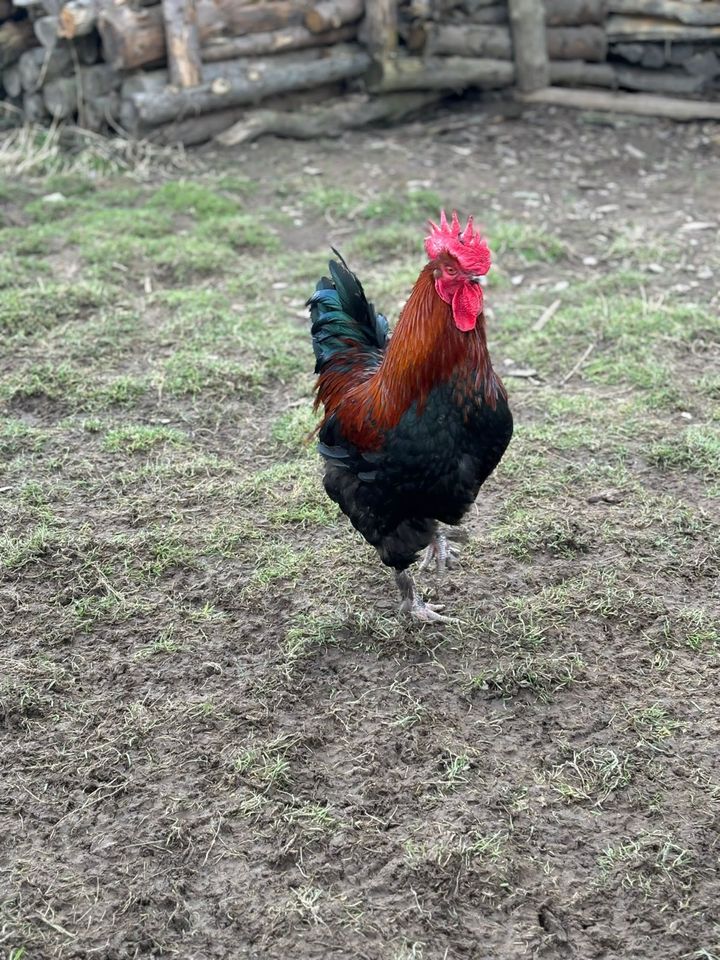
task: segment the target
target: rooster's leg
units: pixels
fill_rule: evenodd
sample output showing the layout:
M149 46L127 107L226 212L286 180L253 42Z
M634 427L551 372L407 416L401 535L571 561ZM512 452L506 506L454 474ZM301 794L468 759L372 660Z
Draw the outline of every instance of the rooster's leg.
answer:
M458 565L459 551L457 547L449 543L446 535L438 530L424 554L419 569L423 571L434 568L438 576L442 576L447 568L451 569Z
M406 571L396 571L395 575L397 584L401 594L402 600L400 607L400 612L409 614L412 618L422 622L448 622L448 618L443 616L437 612L439 608L435 605L427 603L419 596L412 576Z

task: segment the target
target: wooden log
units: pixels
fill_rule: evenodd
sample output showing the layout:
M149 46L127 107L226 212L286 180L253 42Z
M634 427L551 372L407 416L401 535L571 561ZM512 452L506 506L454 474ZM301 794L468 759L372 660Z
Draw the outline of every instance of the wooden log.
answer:
M358 21L363 15L365 5L363 0L321 0L317 4L309 9L304 16L304 24L312 33L321 33L327 30L335 29L346 24Z
M614 70L612 65L608 63L588 63L580 60L572 61L556 61L550 63L550 76L553 84L572 86L588 85L612 88L616 87L616 79Z
M69 47L60 44L51 50L42 47L36 47L22 54L18 62L18 68L20 75L22 87L25 91L35 92L47 81L52 80L72 70L73 66L73 60Z
M51 49L58 43L59 35L59 18L56 16L44 16L35 20L33 24L34 33L37 39L44 48Z
M443 94L438 91L401 93L380 97L369 98L364 95L356 97L346 97L334 103L304 109L299 111L266 110L254 110L214 139L223 146L234 146L255 140L264 135L270 135L301 140L340 136L346 129L355 129L379 122L397 123L419 110L441 99Z
M515 77L515 71L512 62L507 60L451 57L443 58L430 58L408 57L389 60L373 66L367 78L368 90L379 93L391 93L418 90L437 90L462 91L469 88L498 89L512 85Z
M158 125L191 115L229 108L257 101L270 95L288 91L305 89L342 79L347 79L365 74L370 64L370 59L366 52L358 48L338 48L329 57L308 62L274 65L273 60L257 61L252 65L239 64L235 70L226 69L224 76L195 88L184 90L167 89L156 94L135 93L130 95L129 100L141 124Z
M98 14L97 26L101 39L104 59L117 69L129 70L145 65L164 61L166 48L161 9L157 6L139 10L134 9L125 4L117 4L102 9Z
M545 87L549 82L549 65L545 33L544 10L541 0L508 0L517 83L520 90L529 91Z
M42 96L46 110L55 119L67 119L74 115L78 108L78 85L74 77L62 77L51 81L45 85L42 91Z
M98 27L103 45L104 59L118 69L131 69L164 61L166 52L164 25L160 5L137 10L123 3L103 6L98 16ZM201 46L213 38L224 35L235 36L282 29L288 26L301 24L307 7L306 3L277 0L255 6L241 6L233 0L197 0L198 30Z
M382 60L394 54L398 45L398 19L397 0L364 0L365 16L361 30L362 41L372 57L377 60Z
M240 56L257 56L318 46L329 46L353 40L357 37L357 25L348 25L319 34L314 34L304 26L294 26L271 32L256 33L224 40L213 40L201 48L201 56L204 63L233 59Z
M426 27L426 41L425 50L428 56L437 56L450 55L464 57L484 57L493 59L512 60L512 42L509 28L500 26L468 26L453 24L440 24L428 23Z
M70 0L61 7L58 17L59 23L58 33L62 38L72 39L89 34L96 27L98 11L98 0Z
M546 26L574 26L588 24L603 24L607 14L607 0L544 0Z
M631 63L638 63L642 60L645 44L637 42L629 42L627 43L610 44L609 48L609 52L614 55L622 58Z
M708 50L701 52L699 51L691 57L683 64L685 71L692 75L710 79L720 76L720 59L713 50Z
M657 43L644 43L642 55L639 62L642 67L658 69L666 65L665 44Z
M715 0L703 0L703 2L689 2L689 0L609 0L608 6L609 12L621 14L632 14L644 16L655 16L665 19L674 20L684 24L695 26L708 26L720 24L720 3Z
M505 24L509 22L509 17L507 5L503 3L480 8L471 14L465 14L462 19L467 23L481 25L488 25Z
M44 102L43 96L39 93L34 93L24 92L22 100L22 108L25 120L30 123L39 123L47 119L48 115Z
M0 26L0 69L3 69L17 62L21 54L26 50L35 45L35 39L31 20L14 21L10 20Z
M607 38L603 28L593 25L586 25L581 27L549 27L546 32L548 56L550 60L573 60L578 59L590 62L601 62L607 59Z
M720 40L720 26L693 26L655 18L619 15L612 14L606 20L607 37L611 41L687 41Z
M497 2L497 0L461 0L459 5L465 13L471 16L480 9L491 5Z
M171 80L166 68L148 71L137 71L123 78L121 85L121 95L124 102L136 93L156 95L165 90ZM254 57L243 57L217 62L205 63L203 70L205 82L222 81L228 76L245 71L264 70L268 62ZM320 60L327 53L318 47L286 54L276 54L272 59L272 65L279 69L286 65L292 66L299 63ZM133 112L125 110L127 120Z
M84 105L119 88L122 77L108 64L98 64L92 67L84 68L72 77L60 77L50 82L43 87L42 93L47 111L54 119L67 119L83 109Z
M627 114L658 117L677 121L712 120L720 120L720 102L682 99L646 94L610 92L594 90L549 87L540 90L516 93L516 98L522 102L534 104L548 104L584 110L614 112Z
M149 128L141 132L142 138L159 145L182 144L186 146L194 146L211 140L243 117L248 109L244 105L201 115Z
M108 94L86 102L84 106L83 127L99 133L109 127L113 128L119 118L120 108L120 96L118 91L114 91Z
M704 77L693 77L681 70L674 69L662 70L652 70L606 63L592 64L580 61L551 63L551 78L553 83L567 86L588 85L616 89L620 88L640 92L677 95L682 94L696 94L702 90L706 81Z
M128 135L161 144L180 143L192 145L206 141L226 129L233 123L247 116L248 106L244 105L155 126L143 125L138 120L137 113L128 98L123 98L122 90L140 75L136 74L124 80L121 92L120 125ZM344 93L343 82L335 82L303 91L285 93L265 99L262 106L286 110L305 109L311 103L323 103ZM144 74L144 87L149 91L163 88L154 81L154 75L167 71L153 71ZM209 65L208 69L216 65Z
M672 69L657 70L653 69L646 69L616 65L614 71L618 87L640 92L674 95L687 95L701 93L708 83L704 76L692 76L682 70Z
M0 88L4 88L5 94L12 98L18 98L22 93L22 83L18 64L17 63L5 68L2 72L2 80Z
M199 37L197 26L197 13L195 0L162 0L162 7L166 41L168 66L171 83L182 88L194 87L200 83L202 78L202 66Z

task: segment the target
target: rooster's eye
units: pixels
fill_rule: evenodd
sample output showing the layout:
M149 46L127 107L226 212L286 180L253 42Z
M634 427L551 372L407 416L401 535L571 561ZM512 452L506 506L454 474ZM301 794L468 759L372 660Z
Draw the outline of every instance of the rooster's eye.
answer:
M447 266L446 271L447 275L451 276L455 276L457 272L455 268L451 266Z

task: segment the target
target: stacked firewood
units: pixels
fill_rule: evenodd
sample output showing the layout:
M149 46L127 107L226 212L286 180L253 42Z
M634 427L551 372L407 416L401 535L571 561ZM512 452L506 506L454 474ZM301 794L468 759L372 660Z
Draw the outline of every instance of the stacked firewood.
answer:
M658 79L657 90L661 92L692 93L720 88L720 2L714 0L615 0L609 0L608 34L611 56L615 61L633 64L635 68L652 71Z
M720 4L714 0L601 0L607 3L607 16L603 15L602 24L607 43L607 58L582 57L580 62L564 64L551 64L550 72L553 83L573 86L586 85L658 94L687 96L711 92L715 86L714 79L720 75ZM545 0L549 20L551 5L559 0Z
M720 0L544 0L546 45L551 83L574 86L586 85L657 93L692 94L709 89L714 78L720 77ZM459 64L458 58L484 59L489 77L506 78L501 64L514 61L513 36L506 0L400 0L398 27L400 40L407 53L432 62L428 73L451 72L450 63Z
M161 142L201 143L235 125L226 142L238 142L269 131L292 136L320 135L383 119L396 120L456 90L518 87L523 91L554 85L602 87L654 93L694 95L720 89L720 0L0 0L0 100L29 121L62 120L97 131L108 129Z
M409 51L422 52L428 56L469 56L486 57L510 61L514 58L507 0L408 0L400 7L399 33ZM603 61L607 56L607 42L605 28L605 0L545 0L547 49L550 60L572 60Z
M277 0L253 5L245 0L169 0L145 6L107 0L0 0L0 98L18 108L28 120L65 120L93 130L113 127L135 136L150 136L159 141L199 142L226 128L252 104L296 91L338 91L344 82L367 72L371 58L357 41L365 0ZM185 20L189 9L195 18L190 30Z
M513 43L506 0L404 0L399 11L399 34L407 50L429 56L483 57L513 61ZM545 0L547 49L550 60L567 60L604 61L607 54L607 41L604 24L606 12L605 0Z

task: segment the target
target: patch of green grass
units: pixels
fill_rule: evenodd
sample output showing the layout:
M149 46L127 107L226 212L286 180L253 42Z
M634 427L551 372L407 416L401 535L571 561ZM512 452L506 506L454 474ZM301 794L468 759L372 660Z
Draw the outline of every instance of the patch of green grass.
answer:
M101 594L93 593L78 597L73 602L72 609L83 630L90 631L97 623L110 624L123 623L139 613L148 609L147 604L141 601L131 599L116 591L112 590Z
M280 736L268 741L251 743L236 755L232 762L232 769L243 779L249 782L253 788L264 792L286 786L290 780L290 763L288 755L297 743L296 737Z
M606 747L589 747L579 751L572 751L568 758L550 770L545 777L545 782L567 802L590 802L598 808L613 794L629 784L631 778L629 757Z
M504 547L513 556L519 559L526 559L536 553L545 552L557 557L569 557L588 552L590 545L590 535L576 519L570 517L566 514L560 515L538 506L530 509L516 508L510 511L504 520L493 528L492 538L495 543Z
M422 238L416 226L394 223L375 228L371 230L365 230L352 237L346 245L343 251L347 259L361 258L372 263L381 262L391 259L414 256L419 260L422 255Z
M267 227L254 217L243 215L239 215L200 223L195 231L195 236L218 240L226 243L232 250L250 250L268 253L280 249L280 242L277 236Z
M142 577L159 578L169 571L178 568L192 568L197 566L198 558L191 544L187 535L172 528L165 528L160 527L153 530L135 545L127 544L133 551L137 550L140 557L139 570Z
M302 203L314 212L321 214L326 213L337 219L344 219L361 208L362 204L360 198L349 190L318 183L302 195Z
M0 534L0 569L17 570L42 557L47 553L49 547L57 542L57 534L48 523L43 521L23 535L15 537L8 534Z
M215 187L219 190L234 194L238 194L243 197L251 196L257 192L258 188L258 182L249 178L234 174L231 175L227 174L219 177L215 182Z
M665 468L683 469L695 471L713 480L720 479L720 425L710 424L693 424L676 437L657 442L650 447L649 454L650 460Z
M139 398L146 394L148 387L148 381L130 376L124 375L91 387L89 404L104 408L116 406L121 407L132 407Z
M190 348L181 348L166 360L156 380L164 392L173 396L196 395L205 392L211 392L220 396L237 395L245 395L259 384L263 370L252 360L243 364L212 353Z
M667 709L657 703L645 708L639 709L631 715L630 719L632 726L643 742L656 745L674 736L682 725L668 713Z
M27 452L32 453L41 450L50 438L47 431L32 427L18 419L8 418L0 423L0 458L9 459L21 453Z
M554 694L570 686L578 680L584 671L584 662L578 654L570 654L555 656L543 656L539 654L526 654L499 662L494 666L485 668L470 677L469 684L471 690L487 692L493 696L509 699L526 691L531 693L542 702L549 702Z
M313 410L312 405L308 402L287 411L274 421L271 430L272 438L286 448L296 453L314 453L313 435L318 421L318 414Z
M279 581L286 581L290 585L295 583L313 555L312 551L308 549L298 549L289 544L281 542L263 544L258 548L252 570L246 589L251 592L257 588L266 588Z
M169 444L175 446L188 443L188 436L178 429L157 425L129 425L122 427L118 427L108 431L103 441L103 449L108 452L129 454L140 453L145 453L159 445Z
M615 884L627 890L634 890L647 897L659 887L666 891L681 894L689 888L693 871L694 857L690 850L684 847L668 834L659 832L641 832L638 836L625 838L606 848L598 860L600 882L606 887Z
M432 190L423 188L389 192L381 194L364 204L360 212L362 217L366 219L388 220L394 223L414 224L416 238L414 250L417 249L418 237L417 224L430 219L437 222L442 204L442 200L439 194Z
M507 255L517 256L528 263L541 262L554 262L560 260L567 252L565 244L558 238L529 224L504 220L495 222L488 226L486 236L492 252L502 263Z
M240 490L247 502L256 504L261 507L265 516L274 524L330 525L336 521L338 514L337 506L327 497L320 479L318 465L314 457L303 458L277 464L246 479L242 484Z
M147 206L176 214L188 214L200 220L214 219L220 217L231 216L238 213L237 201L222 194L208 186L194 181L181 179L169 181L157 188L147 202Z
M99 283L81 283L74 284L51 283L26 289L0 289L0 332L10 336L19 334L30 336L63 322L80 319L106 302L107 293Z
M282 652L286 662L292 664L307 657L331 643L336 642L338 631L343 625L336 617L312 613L303 613L294 618L292 624L287 630L282 647Z
M461 785L467 783L469 773L471 766L471 761L469 756L464 753L457 754L450 751L443 761L443 769L439 784L441 791L450 791L456 789Z
M174 638L175 625L171 625L164 630L149 644L140 647L135 654L137 658L150 657L160 655L167 655L181 652L183 648L179 641Z

